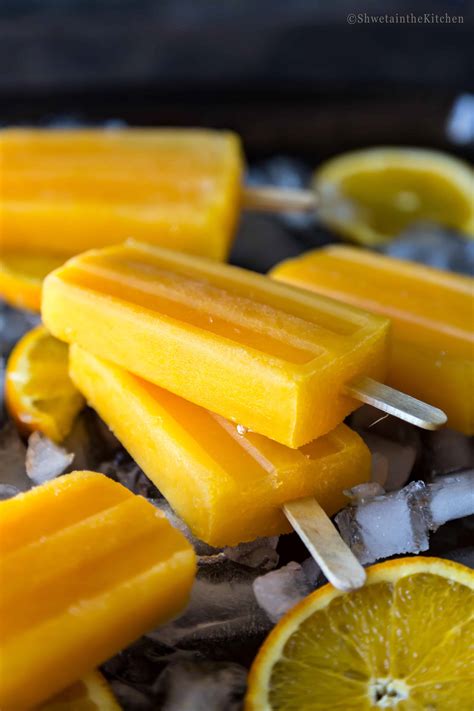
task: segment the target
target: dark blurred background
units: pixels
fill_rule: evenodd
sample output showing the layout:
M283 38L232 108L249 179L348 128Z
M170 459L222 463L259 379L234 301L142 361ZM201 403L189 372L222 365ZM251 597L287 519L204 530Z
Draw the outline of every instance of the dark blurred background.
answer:
M450 145L445 131L447 118L456 96L469 90L473 76L473 45L474 3L461 0L432 1L344 0L329 3L315 0L43 0L0 0L0 121L4 123L46 122L59 116L94 122L117 118L133 124L152 125L166 124L229 127L242 133L248 155L253 158L281 152L316 160L352 147L384 143L424 145L466 152L467 145ZM349 13L373 15L436 14L462 17L463 23L428 21L420 23L347 21Z
M328 157L353 148L386 144L423 146L442 149L471 160L474 155L473 41L474 33L474 2L466 0L379 0L326 2L307 0L0 0L0 124L74 125L81 124L108 124L204 126L233 129L241 134L250 166L248 181L295 186L308 184L312 167ZM231 261L263 272L284 257L338 238L314 219L243 214ZM445 249L429 235L421 259ZM466 262L465 248L454 256L456 264ZM419 257L403 250L396 256ZM453 239L442 242L453 250ZM442 265L453 266L446 258Z

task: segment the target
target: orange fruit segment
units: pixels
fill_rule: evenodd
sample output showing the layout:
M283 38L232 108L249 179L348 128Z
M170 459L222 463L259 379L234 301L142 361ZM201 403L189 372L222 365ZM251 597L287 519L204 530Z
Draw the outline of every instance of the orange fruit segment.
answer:
M283 618L265 641L251 669L245 711L367 711L372 709L389 708L399 711L468 711L472 709L474 682L474 658L468 642L474 638L474 571L455 563L435 558L412 557L390 561L369 568L366 586L345 594L328 584L305 599Z
M85 677L69 687L46 702L37 707L37 711L120 711L120 707L104 678L99 672L92 672Z
M0 253L0 296L9 304L14 307L39 312L41 303L41 293L42 283L47 274L64 263L64 257L6 252Z
M76 416L85 404L84 399L72 382L68 373L68 346L55 338L42 326L38 326L27 333L16 345L11 354L7 364L5 382L5 396L8 410L22 432L26 434L37 429L55 442L61 442L69 434Z
M453 228L469 236L474 237L474 178L470 166L455 158L439 152L412 148L391 148L381 147L351 152L328 161L317 170L314 177L314 186L321 198L320 218L346 239L369 246L387 242L413 224L422 222Z

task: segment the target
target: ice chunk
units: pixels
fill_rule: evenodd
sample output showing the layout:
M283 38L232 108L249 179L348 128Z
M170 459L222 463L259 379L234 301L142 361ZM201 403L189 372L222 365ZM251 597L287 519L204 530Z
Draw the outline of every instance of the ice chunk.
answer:
M11 485L21 491L31 488L31 481L27 476L25 464L26 449L18 434L17 430L12 423L7 423L0 431L0 483Z
M425 440L424 455L424 467L429 478L474 467L474 440L471 438L451 429L442 429L435 432L424 433Z
M355 505L365 502L376 497L384 494L385 492L384 488L377 482L367 482L356 486L355 486L350 489L344 490L344 494L350 499L352 504Z
M427 485L422 481L412 482L399 491L373 497L347 507L337 514L336 521L342 536L362 563L370 563L378 559L401 553L418 553L428 549L428 531L434 531L445 522L474 514L474 474L473 470L439 478L434 483Z
M361 429L359 433L366 443L373 455L383 456L386 459L388 466L387 476L383 485L386 491L391 491L401 488L409 478L417 457L417 451L416 447L410 444L402 444Z
M15 496L21 491L15 487L8 484L0 484L0 500L6 500Z
M279 561L279 556L276 550L279 539L276 535L275 537L259 538L253 541L246 543L242 543L237 546L224 548L222 552L230 560L252 568L258 568L261 570L271 570L277 566Z
M434 225L420 224L409 228L381 249L387 254L394 257L423 263L440 269L456 271L472 275L474 268L474 241L464 238L454 231Z
M256 578L253 584L253 589L257 602L266 613L271 621L275 623L290 609L311 592L314 588L309 581L305 571L299 563L292 561L286 565Z
M169 665L160 677L158 689L161 700L159 707L163 711L240 711L246 688L247 671L243 666L233 663L201 662L176 662Z
M428 549L428 538L426 516L427 486L422 482L412 482L402 490L375 497L357 505L347 507L337 514L336 521L342 536L362 563L370 563L378 559L401 553L417 553Z
M447 135L455 144L467 146L474 145L474 95L466 93L459 96L456 100L449 115L447 127Z
M247 655L253 656L256 645L260 642L271 627L270 622L255 600L252 585L259 571L216 556L212 556L200 562L189 605L181 617L149 633L148 637L162 644L180 649L197 650L215 660L240 660Z
M470 515L474 513L474 470L437 478L433 483L429 485L430 497L429 505L431 522L429 527L433 530L448 521Z
M38 485L56 477L65 472L74 459L74 454L67 451L53 442L41 433L36 431L31 434L28 441L28 447L26 455L26 470L28 476L34 484Z

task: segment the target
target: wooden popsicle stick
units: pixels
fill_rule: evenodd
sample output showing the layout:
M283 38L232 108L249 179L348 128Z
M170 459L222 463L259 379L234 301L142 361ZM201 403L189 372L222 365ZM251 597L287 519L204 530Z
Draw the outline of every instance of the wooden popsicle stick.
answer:
M364 403L369 404L383 411L424 429L435 430L447 423L447 416L443 411L437 408L384 384L378 382L368 377L361 377L345 386L345 393Z
M243 187L241 195L243 207L247 209L253 210L275 212L312 212L317 208L319 201L315 192L309 189L294 189L271 187Z
M310 497L289 502L282 507L287 518L308 549L311 555L318 564L329 581L338 589L345 591L349 591L363 586L366 579L366 572L339 534L335 527L315 498Z

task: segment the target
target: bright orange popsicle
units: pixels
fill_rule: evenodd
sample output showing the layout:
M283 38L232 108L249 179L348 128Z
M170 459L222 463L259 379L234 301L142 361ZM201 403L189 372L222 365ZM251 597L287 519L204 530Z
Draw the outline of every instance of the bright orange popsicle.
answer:
M70 256L90 248L114 244L130 237L221 260L227 255L240 208L240 191L243 163L240 139L230 132L195 129L160 129L93 129L83 130L6 129L0 132L0 253L56 254Z
M0 708L4 711L21 711L32 707L69 685L151 628L175 615L186 603L195 574L195 553L183 535L172 527L163 515L144 499L102 475L91 472L77 472L59 478L0 504Z
M140 376L235 422L284 444L296 448L331 430L360 403L344 394L344 385L359 374L384 379L389 320L275 282L267 277L242 269L138 243L128 244L87 253L73 259L47 277L43 290L42 312L44 323L53 335L68 342L74 342L100 357L107 358Z
M197 537L214 546L236 545L240 542L291 531L281 508L283 504L302 497L314 496L330 516L347 503L342 491L368 479L370 472L370 453L358 435L342 424L332 432L297 450L286 447L260 435L242 431L230 422L73 345L70 354L71 376L80 390L168 500L171 506L188 525Z
M469 435L474 433L474 280L467 277L349 247L335 246L306 253L298 258L286 261L274 268L271 274L275 279L319 293L391 318L393 324L390 366L387 382L392 386L441 408L448 416L448 425Z

